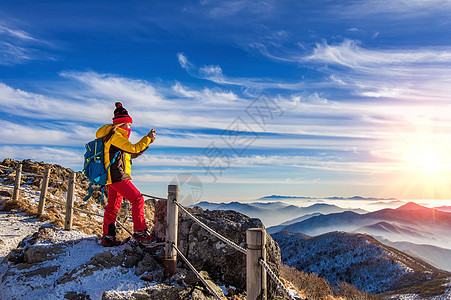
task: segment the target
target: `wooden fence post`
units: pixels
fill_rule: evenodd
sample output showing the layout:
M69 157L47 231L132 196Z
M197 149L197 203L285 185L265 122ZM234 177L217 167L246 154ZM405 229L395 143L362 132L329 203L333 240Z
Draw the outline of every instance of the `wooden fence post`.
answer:
M260 228L251 228L246 231L247 254L246 255L246 274L247 300L267 300L267 295L266 272L259 262L260 257L266 262L266 233L264 229Z
M174 275L177 271L177 254L176 250L172 246L173 244L177 245L178 219L178 207L175 203L178 198L178 185L168 185L167 215L166 239L165 248L164 271L164 275Z
M16 167L16 171L14 188L12 200L15 201L17 201L19 197L20 187L21 177L22 167L22 163L19 163Z
M49 179L50 169L46 168L44 171L43 179L41 185L40 197L39 202L37 214L38 217L42 215L44 211L45 206L46 194L47 192Z
M66 230L70 231L72 227L73 211L74 194L75 190L75 173L71 173L69 174L68 187L67 196L66 209L65 230Z

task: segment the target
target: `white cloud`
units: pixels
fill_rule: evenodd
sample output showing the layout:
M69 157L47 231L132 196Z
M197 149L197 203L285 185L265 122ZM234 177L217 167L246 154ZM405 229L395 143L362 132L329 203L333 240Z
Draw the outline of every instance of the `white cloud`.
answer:
M63 124L28 122L19 124L7 121L2 121L2 125L0 131L2 138L10 144L37 145L68 146L76 146L83 147L86 142L94 137L94 131L95 129L79 125L75 123L61 123Z
M35 145L45 144L59 146L83 147L84 143L93 138L97 126L87 127L78 124L110 122L112 115L114 99L97 99L98 95L109 95L108 89L113 88L127 94L135 94L125 105L133 118L136 130L140 133L153 127L158 130L167 128L159 133L155 146L164 147L188 147L201 148L206 147L213 141L220 147L228 148L218 134L206 134L179 129L202 128L216 128L222 130L229 127L238 115L246 119L245 109L251 99L242 99L231 91L217 88L207 88L195 89L176 83L170 87L155 86L151 83L108 74L86 73L64 73L67 80L60 84L58 95L68 94L68 98L61 98L15 89L0 82L0 108L3 112L21 117L35 118L36 122L7 121L0 131L3 139L12 144ZM431 125L449 128L451 124L446 120L451 108L440 110L440 114L427 109L429 103L420 103L407 109L404 103L387 103L354 101L336 101L316 92L310 93L294 93L286 97L280 96L273 98L284 111L283 117L270 119L266 128L269 133L278 134L273 136L263 135L252 144L250 150L311 149L328 151L369 152L375 144L392 140L390 128L398 128L401 123L414 126L426 122ZM397 90L390 89L372 90L366 86L360 88L366 93L361 96L384 97L394 97ZM192 158L170 162L167 157L160 160L161 164L165 158L167 164L192 165L196 163ZM156 97L156 105L145 105L142 100L148 97ZM262 130L248 117L246 121L255 130ZM349 77L333 74L336 82L343 78L349 81ZM55 126L40 121L59 120ZM134 132L131 139L136 139L140 136ZM338 84L344 86L352 85L352 82ZM212 103L219 108L212 110ZM148 155L152 156L152 150Z
M28 60L31 60L31 56L29 51L23 47L17 46L5 41L0 41L0 65L9 65L13 64L22 63Z
M28 32L6 25L2 22L4 24L0 24L0 65L8 65L21 64L33 60L39 60L48 59L47 55L43 54L36 46L39 44L45 44L44 42L34 37Z
M375 16L379 17L384 14L386 18L397 19L413 19L422 16L430 16L431 14L446 13L451 13L451 2L448 0L400 0L396 1L384 0L368 0L366 1L360 1L346 2L339 7L333 5L333 12L336 17L342 16L354 19L358 16L362 17Z
M222 70L220 66L215 66L209 65L211 66L204 66L199 69L199 73L206 79L219 83L225 83L225 80L223 75Z
M442 63L449 64L451 60L451 49L442 49L438 48L432 49L394 50L372 50L361 47L359 42L351 40L344 40L341 44L333 45L329 45L325 42L322 44L317 44L312 55L305 57L299 59L302 61L311 61L336 64L358 69L384 65L386 66L395 65L399 65L417 63Z
M182 68L188 71L191 67L191 63L188 60L186 56L182 53L178 53L177 55L179 64L180 64Z
M176 84L172 86L172 89L179 95L183 97L190 98L194 98L202 101L206 103L212 103L210 104L219 103L229 103L238 100L238 96L230 90L227 91L219 89L213 89L205 88L201 91L190 90L190 89L184 86L180 83L176 81Z
M261 93L261 90L272 89L298 90L309 86L313 86L316 84L306 84L302 81L297 80L293 82L277 81L259 78L251 78L247 77L243 78L226 76L220 66L216 65L205 65L199 68L190 63L190 69L184 68L191 76L211 81L217 84L224 85L234 85L246 88L248 93L256 95ZM183 60L188 62L187 58L183 55Z
M0 148L0 152L4 158L14 158L19 160L28 159L36 161L43 161L47 163L54 163L71 168L75 171L80 171L83 167L83 156L84 150L83 148L77 149L71 149L64 147L38 146L36 147L23 145L19 146L3 145Z
M94 72L63 72L59 74L64 78L74 79L84 84L86 88L90 89L86 91L80 91L80 94L88 93L97 97L102 96L109 100L126 102L131 101L135 107L148 107L152 105L158 105L162 102L164 102L164 98L160 95L152 84L143 80L136 80L110 74L102 74Z
M19 29L15 29L0 25L0 35L5 34L10 36L16 38L24 40L33 40L31 41L37 40L28 33L24 31Z
M391 88L381 88L383 89L372 91L361 91L356 94L364 97L379 98L383 97L388 98L395 98L399 96L401 94L402 90L395 88L389 89Z
M254 18L258 17L259 15L266 16L268 12L273 11L274 9L273 1L263 0L258 1L240 0L232 0L230 1L201 1L201 5L208 9L205 12L208 17L218 20L219 19L223 21L228 21L236 20L235 16L241 13L252 14Z
M233 157L230 161L224 162L221 166L228 167L224 169L224 173L238 174L244 170L253 170L258 173L259 168L272 167L274 174L285 168L289 174L296 168L298 173L302 169L307 169L311 170L341 172L362 174L366 173L379 172L395 173L405 171L405 165L388 162L366 161L366 159L356 159L352 161L340 161L340 158L335 156L308 156L292 155L288 156L280 155L252 155L250 156ZM171 174L187 170L186 167L191 172L205 173L205 171L199 163L198 156L190 156L178 155L170 156L150 155L140 157L134 164L141 172L145 172L146 168L151 166L160 168L166 168L162 171L156 171L151 173L163 172ZM372 154L377 155L378 151L372 151Z
M89 122L98 122L99 116L107 110L107 104L103 101L81 101L66 99L55 98L41 94L27 92L19 89L15 89L5 84L0 82L0 101L2 104L0 110L14 115L36 119L51 120L67 120Z
M325 42L321 44L317 44L311 55L292 57L293 61L297 61L306 64L314 64L320 68L324 65L328 66L319 70L328 74L331 83L343 91L348 90L351 94L363 97L392 99L399 102L413 101L424 102L429 101L440 102L444 104L448 103L451 87L449 83L451 74L451 47L435 47L400 49L380 49L376 50L364 48L356 41L346 40L339 44L330 45Z

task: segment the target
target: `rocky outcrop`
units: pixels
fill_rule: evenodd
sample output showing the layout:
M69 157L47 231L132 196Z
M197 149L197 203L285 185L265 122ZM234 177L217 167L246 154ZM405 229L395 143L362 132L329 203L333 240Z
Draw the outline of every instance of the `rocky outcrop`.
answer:
M175 299L215 299L195 276L182 266L178 269L177 273L169 277L164 277L162 265L163 247L146 248L134 242L130 242L120 247L106 248L99 246L95 238L86 236L85 238L71 237L72 233L66 232L48 224L40 228L38 232L24 239L5 259L3 263L8 263L8 267L0 279L4 291L0 293L0 298L6 295L10 298L17 298L21 294L15 294L17 291L16 287L22 286L32 288L36 293L36 298L47 293L46 289L52 287L56 292L64 293L64 298L71 299L89 299L89 291L77 290L67 292L67 286L76 286L81 283L108 277L100 274L125 274L132 273L145 282L152 282L148 287L133 291L126 297L122 295L118 296L116 291L104 291L101 299ZM224 297L222 290L211 280L209 274L203 270L202 274L218 295ZM232 296L227 299L240 299ZM96 285L98 290L102 288L100 282L100 286ZM87 298L79 298L82 294ZM82 248L85 252L81 253Z
M61 196L67 188L67 183L63 182L68 180L69 173L75 172L71 168L66 168L56 164L51 164L43 162L36 162L29 159L20 161L7 158L0 163L4 167L14 169L16 168L17 164L22 163L22 172L31 174L23 174L21 177L21 185L27 185L36 190L40 190L41 178L45 169L50 169L50 177L57 180L51 180L49 183L48 193L57 196ZM4 171L5 173L0 176L3 178L2 184L14 184L15 178L15 171ZM75 173L75 179L77 183L85 184L89 184L88 180L81 171ZM98 191L94 194L98 197L101 191ZM85 195L80 191L80 197ZM38 175L40 176L29 175L34 174Z
M206 231L184 213L179 210L178 233L178 247L192 264L199 270L205 270L217 282L235 287L242 290L246 290L246 256L223 242ZM259 219L251 218L234 211L224 211L216 210L214 211L204 210L199 207L195 207L186 209L202 222L220 234L242 247L246 249L246 230L250 228L265 228ZM279 247L269 234L267 234L266 244L267 258L267 263L278 276L281 263L281 256ZM155 220L157 229L155 233L160 237L164 237L166 220L164 219L166 207L163 203L159 203L156 207L155 215L162 217ZM268 297L274 296L275 292L275 284L270 280L268 280ZM179 265L184 265L180 261Z

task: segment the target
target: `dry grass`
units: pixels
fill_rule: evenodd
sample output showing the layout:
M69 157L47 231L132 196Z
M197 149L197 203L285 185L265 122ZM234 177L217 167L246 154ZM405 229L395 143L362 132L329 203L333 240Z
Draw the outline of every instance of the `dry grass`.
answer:
M301 272L295 268L286 265L282 265L281 272L281 277L286 280L292 283L294 287L307 297L309 299L315 300L338 299L361 300L378 300L383 299L379 296L370 294L364 291L359 290L354 286L345 282L340 282L337 287L331 286L328 281L323 278L318 276L314 273L308 273Z
M306 274L308 273L301 272L294 268L286 265L282 265L280 272L282 278L292 283L296 289L303 292L309 299L317 300L324 299L330 299L333 295L333 290L329 283L324 279L318 276L314 273Z
M23 200L20 196L18 200L14 200L10 199L11 200L4 201L0 209L0 211L12 211L17 210L25 213L26 215L33 216L37 214L37 208L33 205L27 200Z
M339 282L337 288L335 288L335 295L349 300L379 300L384 299L380 296L371 294L361 290L357 289L357 287L353 285L349 284L345 282Z
M446 278L440 278L428 280L424 282L418 283L401 288L397 290L388 292L382 295L397 294L405 294L414 293L419 295L419 296L424 298L435 297L442 295L446 292L447 288L445 285L450 281Z

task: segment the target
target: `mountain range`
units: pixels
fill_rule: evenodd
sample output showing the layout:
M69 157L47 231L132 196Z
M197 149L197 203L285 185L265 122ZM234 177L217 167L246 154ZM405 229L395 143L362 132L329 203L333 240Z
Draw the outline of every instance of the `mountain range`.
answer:
M451 272L451 249L448 249L430 245L424 244L418 244L407 242L393 242L383 238L375 236L377 240L384 244L397 249L406 253L410 255L421 259L440 269L446 270Z
M440 207L435 207L436 210L439 210L445 212L451 212L451 206L442 206Z
M334 231L344 231L352 233L363 233L385 240L392 242L394 247L404 251L409 251L443 269L451 271L451 266L441 264L444 259L451 261L451 252L445 250L447 249L451 251L451 242L449 238L451 235L451 213L429 208L410 202L396 209L384 209L373 212L362 214L358 214L350 211L314 216L302 221L284 226L271 227L266 230L271 233L278 231L285 231L293 233L301 233L314 236L323 234ZM419 251L418 245L426 245L437 248L435 252ZM395 242L404 242L404 244L398 244ZM439 249L445 249L443 252Z
M214 203L203 201L195 205L204 209L215 210L233 210L254 218L259 218L266 227L274 226L283 223L283 225L287 225L298 222L304 218L310 216L315 216L321 214L337 213L347 211L351 211L358 214L361 213L366 213L366 211L361 209L348 209L339 207L335 205L320 203L305 207L301 207L284 203L279 201L273 202L260 202L242 203L238 202L220 203Z
M394 293L399 289L413 286L418 287L425 285L440 287L441 281L450 276L450 273L438 269L424 261L404 253L396 249L383 244L369 235L340 232L331 232L313 237L300 233L291 233L283 231L272 235L273 239L278 243L281 249L282 262L305 272L313 272L326 279L336 286L341 281L345 281L369 292L378 294L390 291Z
M285 199L304 199L310 200L308 199L315 200L321 199L334 200L384 200L399 201L395 198L384 198L364 197L359 196L347 197L337 197L337 196L321 198L313 197L307 197L293 196L275 195L271 195L269 196L265 196L258 199L260 200L264 200Z

